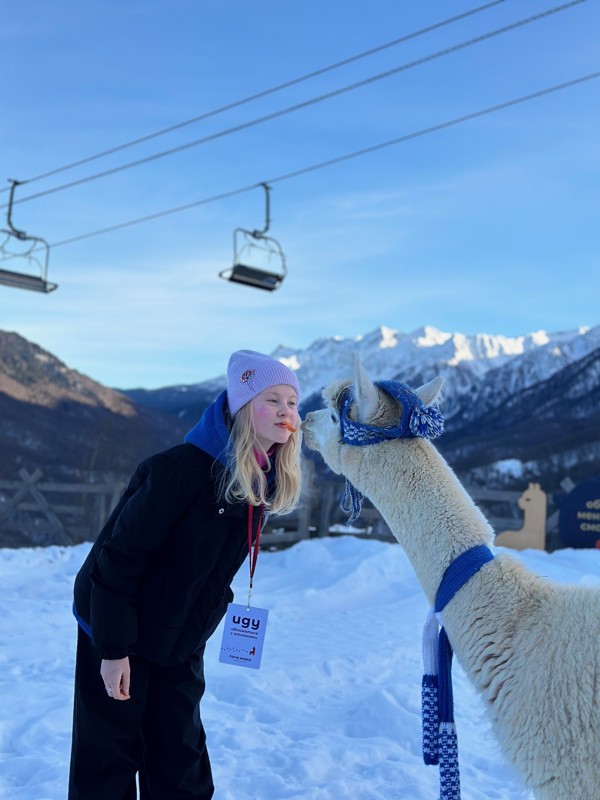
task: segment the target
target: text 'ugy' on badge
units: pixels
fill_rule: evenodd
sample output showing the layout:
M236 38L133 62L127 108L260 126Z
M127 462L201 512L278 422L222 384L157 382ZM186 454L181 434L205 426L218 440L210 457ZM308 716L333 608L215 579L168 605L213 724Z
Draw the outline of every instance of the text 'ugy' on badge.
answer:
M234 603L229 603L226 613L220 651L219 661L223 663L255 669L259 669L261 660L268 615L268 610Z

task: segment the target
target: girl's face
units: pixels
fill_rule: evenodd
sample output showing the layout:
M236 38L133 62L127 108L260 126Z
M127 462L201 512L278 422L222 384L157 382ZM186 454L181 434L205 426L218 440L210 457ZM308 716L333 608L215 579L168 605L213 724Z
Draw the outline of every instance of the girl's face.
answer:
M295 391L290 385L281 384L270 387L259 394L252 400L252 415L256 439L267 452L276 443L284 444L292 434L291 428L298 429L297 395Z

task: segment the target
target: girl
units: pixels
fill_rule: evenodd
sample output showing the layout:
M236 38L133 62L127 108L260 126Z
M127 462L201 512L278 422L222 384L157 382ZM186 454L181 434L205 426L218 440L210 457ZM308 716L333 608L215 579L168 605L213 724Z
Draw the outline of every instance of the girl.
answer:
M214 788L198 704L204 692L203 657L205 644L221 620L233 595L230 585L249 550L248 532L255 541L265 511L283 514L297 506L300 490L299 385L294 372L274 358L244 349L230 356L226 389L205 412L197 425L185 435L185 443L153 456L140 464L75 579L74 613L79 624L75 680L75 698L69 800L136 800L136 773L142 800L210 799Z

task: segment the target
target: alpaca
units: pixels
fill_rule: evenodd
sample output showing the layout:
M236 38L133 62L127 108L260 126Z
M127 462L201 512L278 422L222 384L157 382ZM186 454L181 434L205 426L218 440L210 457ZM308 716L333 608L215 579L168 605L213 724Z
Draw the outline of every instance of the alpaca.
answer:
M331 383L322 394L329 408L309 413L302 427L307 445L321 454L328 466L374 503L405 551L432 607L444 574L451 563L471 548L490 550L490 559L460 588L443 610L443 625L455 655L486 704L499 745L517 773L538 800L595 800L600 797L600 591L592 587L560 585L532 574L509 553L493 550L493 530L431 442L409 430L417 403L420 410L434 408L444 379L437 378L412 393L413 407L392 398L387 388L404 384L372 384L357 359L354 379ZM352 442L352 424L367 431L397 432L378 443Z
M522 528L518 530L507 530L497 534L494 541L495 545L521 550L526 548L545 549L546 533L547 495L537 483L530 483L527 489L519 498L518 503L519 507L524 513L524 520Z

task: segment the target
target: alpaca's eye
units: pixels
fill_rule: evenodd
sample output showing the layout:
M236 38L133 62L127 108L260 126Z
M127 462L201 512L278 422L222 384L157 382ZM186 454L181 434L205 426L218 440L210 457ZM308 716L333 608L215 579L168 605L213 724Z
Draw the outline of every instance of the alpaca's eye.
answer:
M338 421L338 416L333 412L331 412L331 418L334 423L337 423Z

